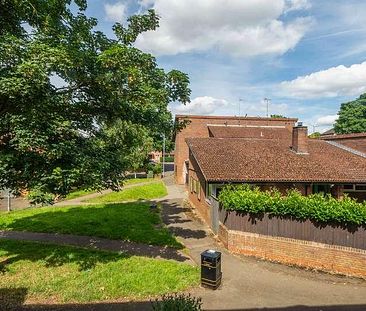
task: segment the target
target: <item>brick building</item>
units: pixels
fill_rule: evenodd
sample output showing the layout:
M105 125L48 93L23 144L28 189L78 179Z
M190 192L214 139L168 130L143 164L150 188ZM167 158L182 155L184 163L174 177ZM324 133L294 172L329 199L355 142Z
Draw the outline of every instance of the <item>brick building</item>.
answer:
M175 177L177 183L180 184L188 183L188 169L189 151L186 142L186 138L208 137L213 136L212 132L217 126L224 125L230 128L247 129L246 134L255 137L264 133L272 133L269 129L291 131L297 120L292 118L271 118L249 117L219 116L206 116L184 115L176 115L175 118L176 122L186 120L188 123L186 127L176 135L175 144L175 161L174 165Z
M363 151L362 135L347 136L339 137L336 143L331 139L308 139L307 128L301 125L295 126L296 119L283 119L274 124L265 119L256 118L258 124L238 124L238 120L230 124L218 118L213 120L203 117L194 117L192 128L188 126L182 136L177 138L176 160L176 179L188 183L189 200L227 249L232 252L299 266L355 276L366 277L366 268L364 264L366 259L365 227L355 230L349 230L340 226L314 224L310 221L298 221L265 215L261 218L253 220L249 215L226 211L220 208L217 197L224 184L243 183L255 184L264 190L275 187L284 193L289 189L297 189L304 195L321 192L330 194L340 199L345 193L361 201L366 199L366 155ZM181 164L184 168L179 171L177 167ZM184 139L185 145L180 140Z
M266 136L264 131L258 130L262 136L258 138L246 137L246 129L232 129L236 136L229 138L230 128L215 129L216 133L224 134L225 138L221 137L197 138L187 138L186 142L189 149L189 199L199 210L202 216L209 222L210 214L210 197L216 198L223 185L229 183L249 183L259 185L263 190L275 187L284 193L289 189L296 188L304 195L319 192L329 193L336 197L341 197L345 191L350 196L360 200L366 200L366 158L322 140L307 139L307 128L303 126L295 126L292 131L272 130L278 132L275 138Z

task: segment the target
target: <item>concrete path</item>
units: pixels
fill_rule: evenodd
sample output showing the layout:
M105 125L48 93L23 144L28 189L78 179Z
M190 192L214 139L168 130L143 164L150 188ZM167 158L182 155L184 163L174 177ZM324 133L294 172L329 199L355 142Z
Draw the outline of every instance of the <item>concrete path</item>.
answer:
M63 234L44 233L9 231L0 231L0 239L43 242L61 245L69 245L79 247L89 248L101 250L120 252L126 253L130 255L142 256L156 258L170 259L182 262L193 264L191 258L180 251L170 247L163 247L138 243L119 240L113 240L87 236L83 236Z
M208 227L199 220L189 206L181 204L186 195L183 188L168 181L169 198L165 198L162 202L164 207L163 220L177 237L190 250L189 254L196 263L200 265L200 253L208 248L222 251L222 260L223 282L221 288L215 291L201 288L190 291L193 295L202 297L205 310L265 310L302 310L366 310L366 280L350 278L305 270L246 257L241 257L230 254L216 241Z

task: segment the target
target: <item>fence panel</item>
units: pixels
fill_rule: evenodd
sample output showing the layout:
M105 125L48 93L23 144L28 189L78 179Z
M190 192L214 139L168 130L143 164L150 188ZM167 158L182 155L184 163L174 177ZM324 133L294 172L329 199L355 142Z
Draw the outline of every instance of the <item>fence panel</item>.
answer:
M274 217L267 214L253 216L248 214L232 211L226 211L220 208L219 215L220 222L224 224L228 229L246 232L256 233L269 236L290 238L317 242L332 245L336 245L362 249L366 250L366 226L357 227L349 226L347 227L336 224L330 224L326 225L309 220L301 221L291 218Z

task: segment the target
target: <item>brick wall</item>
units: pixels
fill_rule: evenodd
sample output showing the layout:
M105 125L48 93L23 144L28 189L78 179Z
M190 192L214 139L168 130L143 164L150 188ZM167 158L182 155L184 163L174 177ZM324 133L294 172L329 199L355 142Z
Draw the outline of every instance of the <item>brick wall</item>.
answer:
M366 278L366 251L362 250L339 246L335 246L314 242L278 237L273 237L252 233L229 230L222 224L220 224L219 235L220 239L222 239L228 250L234 253L252 256L272 261L314 269L335 273Z
M249 117L245 118L244 117L238 118L239 117L221 116L217 117L213 116L176 116L176 120L190 120L190 123L181 131L176 135L175 144L175 179L178 184L184 184L185 180L184 175L184 163L187 159L188 161L189 153L188 147L185 141L186 138L203 137L209 137L209 132L207 126L209 124L247 125L266 126L285 126L291 130L297 120L298 119L262 118L253 118Z
M204 177L201 172L196 161L192 155L193 154L189 154L189 172L190 182L193 180L197 182L200 189L198 192L196 191L191 192L190 183L188 186L188 194L189 192L188 198L190 202L197 210L200 216L205 220L207 224L211 224L211 220L210 207L206 201L205 192L206 194L206 186Z

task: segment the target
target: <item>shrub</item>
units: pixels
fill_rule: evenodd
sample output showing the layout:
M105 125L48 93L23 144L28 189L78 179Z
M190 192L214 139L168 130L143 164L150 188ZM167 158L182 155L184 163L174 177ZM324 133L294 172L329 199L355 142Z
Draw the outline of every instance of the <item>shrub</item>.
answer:
M54 203L55 196L53 194L46 192L43 191L39 188L35 188L31 190L28 195L27 198L30 202L31 205L50 205Z
M164 157L164 162L174 162L174 157L172 156L168 156ZM163 157L161 157L160 160L161 163L163 161Z
M290 216L300 220L304 220L308 219L324 223L337 223L347 225L366 225L366 202L360 203L353 199L346 196L340 200L334 198L330 195L314 194L307 196L302 196L301 193L295 190L290 190L284 197L277 189L272 189L268 191L262 191L257 187L252 187L248 185L242 185L236 186L230 185L223 188L219 195L219 201L224 209L231 210L241 211L252 214L256 214L267 213L276 216Z
M162 170L162 164L160 163L151 163L147 164L146 168L146 172L152 171L155 174L153 175L157 175L161 174Z
M202 306L201 298L192 297L191 295L179 294L174 294L172 295L164 295L161 300L157 300L152 303L152 309L155 311L198 311L202 310L201 306Z

